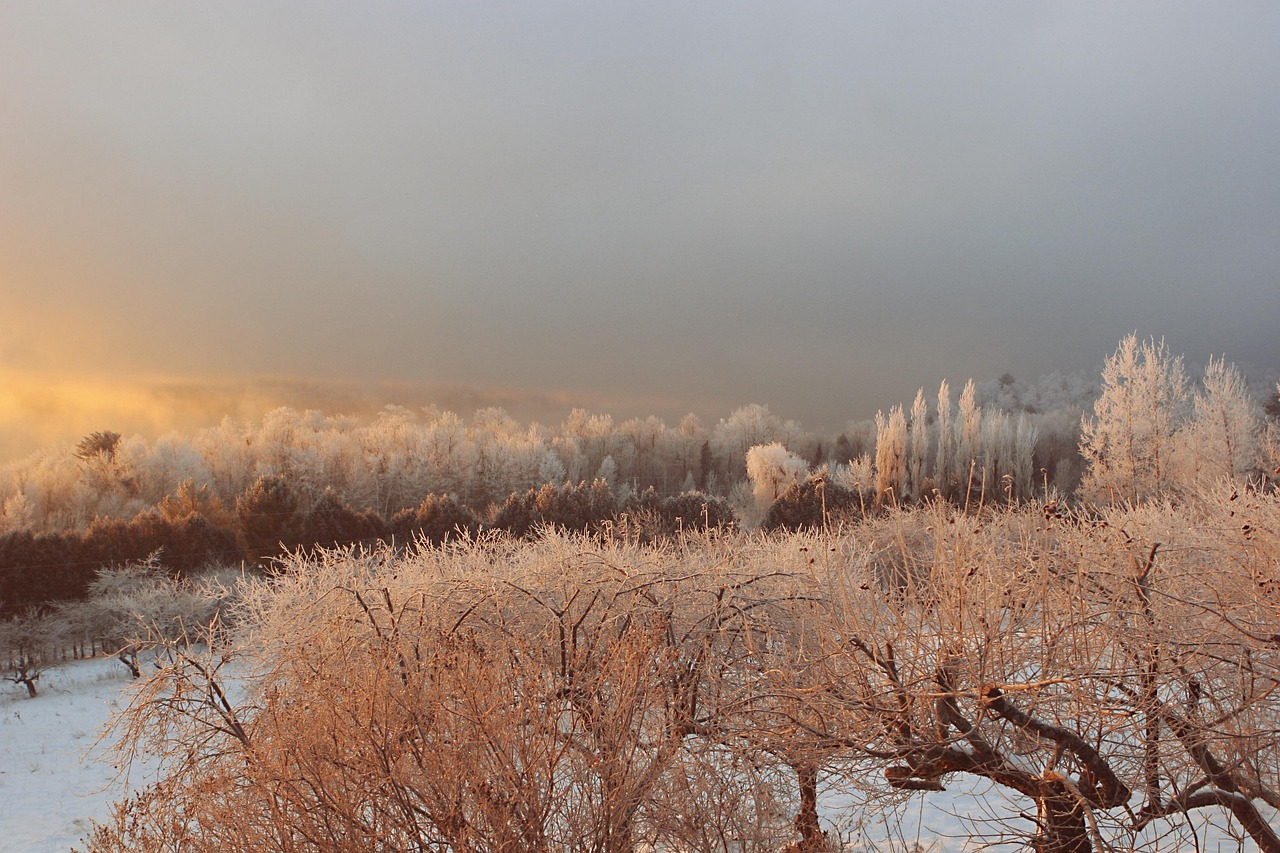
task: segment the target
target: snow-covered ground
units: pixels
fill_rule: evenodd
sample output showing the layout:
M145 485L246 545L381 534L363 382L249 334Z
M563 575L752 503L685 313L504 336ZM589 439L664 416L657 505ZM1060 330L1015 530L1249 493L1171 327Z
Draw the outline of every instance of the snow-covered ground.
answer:
M125 794L125 786L102 749L93 749L109 717L122 699L122 690L133 681L125 667L113 658L102 658L63 664L45 671L38 683L39 697L28 699L25 687L0 681L0 849L8 853L63 853L78 844L89 828L91 818L104 819L109 813L111 803Z
M124 690L133 682L124 666L110 657L64 664L45 671L39 683L40 696L29 700L24 687L0 681L0 850L4 853L64 853L81 842L93 819L105 819L112 804L129 790L102 747L95 747L111 713L126 699ZM964 838L971 833L982 833L996 815L1006 818L1031 805L1012 801L980 779L956 779L948 784L949 791L917 798L893 818L880 823L873 812L864 814L866 834L848 832L844 837L880 850L961 851L983 849L982 841ZM1203 851L1239 850L1221 814L1212 815L1219 828L1199 827ZM1191 849L1188 836L1165 838L1158 850ZM826 801L838 823L840 794L829 791ZM144 768L135 768L131 782L142 784ZM1198 825L1215 810L1207 810L1199 815ZM1245 843L1243 850L1256 850L1256 845ZM1015 849L1013 844L994 849Z

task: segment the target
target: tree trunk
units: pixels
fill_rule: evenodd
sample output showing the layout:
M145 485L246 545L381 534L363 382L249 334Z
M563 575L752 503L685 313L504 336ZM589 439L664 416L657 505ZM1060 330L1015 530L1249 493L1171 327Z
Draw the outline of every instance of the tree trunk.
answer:
M122 652L118 655L118 659L129 669L134 679L140 678L141 672L137 659L136 652Z
M1030 846L1037 853L1092 853L1092 845L1086 824L1083 806L1072 794L1057 785L1036 799L1038 810L1038 828Z
M794 768L797 775L799 794L799 810L794 819L794 825L801 837L800 841L789 848L794 853L822 853L827 850L826 833L821 830L817 810L817 767L807 765Z

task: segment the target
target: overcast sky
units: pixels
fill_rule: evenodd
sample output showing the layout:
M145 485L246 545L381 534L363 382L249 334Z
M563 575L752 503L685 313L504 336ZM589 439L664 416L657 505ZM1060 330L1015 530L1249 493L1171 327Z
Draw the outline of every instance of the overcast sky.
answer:
M621 415L699 413L711 421L750 401L818 429L833 429L949 380L1097 369L1125 332L1160 336L1194 362L1216 353L1272 371L1280 364L1280 3L1258 3L536 2L369 2L0 0L0 424L10 443L84 434L150 406L156 427L177 410L209 417L248 387L257 402L307 403L307 391L461 400L586 406Z

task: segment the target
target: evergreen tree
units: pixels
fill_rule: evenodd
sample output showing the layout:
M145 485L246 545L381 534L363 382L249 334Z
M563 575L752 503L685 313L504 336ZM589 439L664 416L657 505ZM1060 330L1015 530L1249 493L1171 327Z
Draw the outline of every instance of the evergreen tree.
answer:
M287 549L298 545L301 522L298 496L283 476L262 475L236 501L236 515L239 520L244 547L250 559L259 560L277 555L282 546Z

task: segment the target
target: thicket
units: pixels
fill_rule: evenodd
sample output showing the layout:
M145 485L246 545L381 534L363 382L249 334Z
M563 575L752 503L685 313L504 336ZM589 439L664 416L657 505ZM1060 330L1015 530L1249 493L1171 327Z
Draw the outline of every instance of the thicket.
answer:
M244 586L230 630L213 627L204 646L157 640L161 670L140 684L118 727L124 759L143 753L165 757L161 779L129 799L87 840L88 851L426 850L483 851L827 851L871 843L868 818L972 775L1007 792L970 810L972 843L1023 843L1038 851L1192 849L1206 842L1190 815L1210 815L1263 851L1280 850L1270 816L1280 805L1280 497L1228 484L1177 504L1103 507L1090 517L1003 506L968 514L946 502L869 514L844 528L780 535L711 531L648 545L616 536L553 534L530 541L485 537L414 551L336 551L291 556L277 577Z

